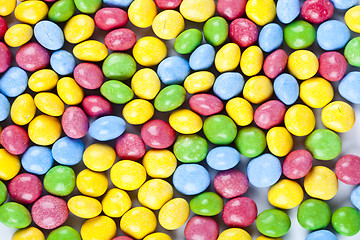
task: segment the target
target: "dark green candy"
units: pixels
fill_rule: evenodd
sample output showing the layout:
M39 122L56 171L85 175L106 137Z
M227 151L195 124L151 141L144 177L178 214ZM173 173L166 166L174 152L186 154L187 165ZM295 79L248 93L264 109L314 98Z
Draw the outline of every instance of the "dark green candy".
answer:
M246 157L251 158L257 157L258 156L265 150L266 146L266 138L264 132L260 129L256 127L249 126L241 129L239 131L235 139L235 145L239 152Z
M315 40L316 36L316 31L314 27L309 23L305 21L301 20L299 20L291 23L284 28L284 37L285 41L290 48L295 49L303 49L308 47L312 45Z
M355 209L351 207L342 207L337 210L333 213L331 221L334 228L338 233L344 236L352 236L356 234L360 231L360 216L359 212Z
M305 144L306 148L306 149L310 151L314 158L321 160L331 160L335 158L340 154L342 147L341 140L339 136L334 132L328 129L318 129L314 131L306 138Z
M205 135L209 141L215 144L222 145L227 145L234 141L235 138L237 133L237 128L235 124L232 119L225 115L215 115L208 117L204 122L203 130Z
M131 88L119 81L115 80L111 80L107 81L101 86L100 91L103 96L111 102L117 104L124 104L131 100L133 98L134 94Z
M316 199L309 199L305 201L299 206L299 208L297 214L297 218L300 225L304 228L308 230L312 231L327 227L330 222L331 218L331 210L329 206L326 202Z
M224 18L220 17L212 17L204 24L203 31L205 39L208 43L214 46L219 46L225 42L228 36L228 24L226 20Z
M166 112L174 110L179 107L183 104L186 98L186 91L182 86L178 85L170 85L161 90L157 96L156 97L154 102L154 106L158 111L162 112Z
M268 209L259 214L256 220L256 225L259 232L266 236L270 237L274 237L274 238L283 236L284 235L288 232L291 226L291 221L288 215L282 211L277 209Z
M208 150L208 146L207 141L203 138L195 134L191 135L180 135L177 139L173 147L174 153L176 157L180 162L187 163L196 163L201 161L206 158Z
M193 212L198 215L205 216L214 216L218 214L222 211L223 207L223 201L221 197L217 194L213 192L204 192L194 197L190 202L190 207Z

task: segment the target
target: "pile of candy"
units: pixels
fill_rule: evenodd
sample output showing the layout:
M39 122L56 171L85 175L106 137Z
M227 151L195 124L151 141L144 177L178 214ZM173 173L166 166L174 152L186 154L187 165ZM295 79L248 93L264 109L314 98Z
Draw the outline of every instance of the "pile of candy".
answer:
M262 235L256 240L279 239L290 230L291 221L285 210L297 208L297 221L305 229L311 231L305 240L337 240L335 233L346 236L356 235L360 230L360 187L355 188L350 196L354 207L342 207L331 210L327 202L338 193L338 180L350 185L360 185L360 156L341 154L342 144L338 133L348 132L355 124L355 112L350 104L360 104L360 71L347 71L360 66L360 36L360 7L357 0L261 0L89 0L30 0L19 3L15 0L0 0L0 82L0 119L2 127L0 159L0 222L8 227L20 229L13 235L12 240L44 239L50 229L47 240L128 240L132 239L170 240L169 234L154 231L176 230L186 224L184 234L175 239L200 240L251 240L251 235L245 229L254 223ZM255 201L245 195L248 189L268 188L268 200L274 208L259 212ZM66 224L70 213L84 220L80 233ZM326 128L315 129L316 119L312 109L321 109L321 121ZM219 223L213 218L222 212L222 224L230 227L219 234ZM239 170L239 161L251 157L245 173ZM293 151L293 144L304 136L305 145ZM335 170L321 165L328 160L337 161ZM344 21L330 20L336 12L344 14ZM345 101L332 101L337 90ZM177 56L168 56L168 46L173 46ZM309 50L319 45L320 56ZM325 230L331 223L334 231ZM196 215L189 220L190 210ZM13 12L19 23L14 24ZM213 179L209 170L217 173Z

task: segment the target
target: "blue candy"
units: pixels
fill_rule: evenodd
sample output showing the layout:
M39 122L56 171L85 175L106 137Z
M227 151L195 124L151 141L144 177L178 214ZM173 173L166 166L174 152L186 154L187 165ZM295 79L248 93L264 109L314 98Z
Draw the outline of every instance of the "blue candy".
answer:
M52 155L55 161L62 165L75 165L81 161L82 159L83 153L85 149L83 142L79 139L73 139L68 137L64 137L59 139L53 144L52 149Z
M159 64L157 69L157 73L160 79L163 83L167 85L178 84L182 84L186 78L190 73L190 68L189 64L187 60L181 57L177 56L173 56L165 59Z
M338 240L338 238L331 232L327 230L320 230L313 232L308 235L305 240Z
M4 120L9 116L10 112L10 104L8 100L4 95L0 93L0 121L3 121Z
M232 98L241 93L242 90L244 85L244 80L243 76L239 73L235 72L226 72L217 77L213 86L213 90L216 95L223 100L228 100Z
M296 102L299 96L299 85L297 81L292 75L285 73L283 73L276 78L274 82L274 91L279 100L283 102L283 103L287 105L291 105Z
M330 20L325 22L320 25L317 31L317 41L320 47L325 50L328 51L336 50L342 48L347 44L350 39L351 35L350 31L346 25L345 23L335 20Z
M358 4L358 0L330 0L333 4L335 8L345 10L345 9L349 9L349 8Z
M121 118L116 116L106 116L99 118L93 122L90 126L89 131L90 136L99 141L108 141L114 139L118 137L125 131L126 127L126 125L125 121Z
M213 65L215 57L215 50L213 46L209 44L204 44L196 48L190 56L189 61L190 68L196 71L201 70L205 70L209 68Z
M230 169L234 167L239 163L240 159L240 153L234 148L227 146L221 146L215 148L210 151L209 152L206 158L207 164L212 168L216 170L222 171Z
M347 74L340 82L338 86L338 89L341 96L347 100L351 102L356 104L360 104L360 72L355 71Z
M200 193L206 190L210 184L210 176L208 171L202 166L198 164L183 164L178 166L173 175L173 184L176 189L180 192L186 195L195 195Z
M352 191L350 199L352 204L358 209L360 210L360 186L357 187Z
M270 52L280 47L283 41L283 31L281 27L277 24L275 23L272 23L265 25L260 32L259 37L259 45L262 50L266 52Z
M64 50L60 50L55 52L51 55L50 62L50 64L53 70L60 75L68 75L73 73L75 66L76 65L74 56L69 52Z
M41 21L36 24L34 28L34 35L37 41L44 47L50 50L57 50L62 48L64 44L64 35L62 29L56 24L50 21Z
M35 174L40 175L47 173L48 171L52 166L54 161L52 156L51 149L47 147L39 146L33 146L29 148L28 148L26 152L24 153L22 158L21 161L22 166L27 172Z
M285 24L288 24L297 18L297 17L300 13L300 1L298 0L278 0L276 8L277 16L280 21Z
M281 164L279 159L271 154L267 153L255 158L250 161L247 167L247 173L250 183L256 187L262 188L271 186L277 182L280 178L282 173L282 169Z
M0 79L0 92L4 94L5 96L10 97L16 97L23 93L27 87L28 77L26 72L22 69L18 67L10 67L12 68L8 69Z
M132 0L103 0L103 2L107 5L119 7L126 8L130 6L130 4L134 1Z

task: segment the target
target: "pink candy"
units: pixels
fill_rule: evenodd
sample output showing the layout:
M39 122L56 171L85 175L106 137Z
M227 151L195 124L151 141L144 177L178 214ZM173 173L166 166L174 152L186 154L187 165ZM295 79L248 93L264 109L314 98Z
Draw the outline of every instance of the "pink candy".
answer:
M3 129L0 136L0 141L4 148L10 153L14 155L19 155L23 153L27 150L29 143L29 139L27 131L22 128L22 127L15 125L10 125Z
M243 16L245 12L245 8L246 6L247 0L218 0L217 5L217 11L219 14L219 15L228 20L233 20L235 19Z
M10 66L11 62L11 53L8 47L2 42L0 42L0 73L2 73L6 71Z
M299 179L305 176L310 170L312 166L313 160L311 153L305 150L295 150L288 154L285 159L283 163L283 174L290 179Z
M86 89L90 89L91 90L99 88L102 84L104 80L104 77L101 69L96 64L90 63L81 63L75 67L74 72L74 78L78 84L82 87Z
M112 239L113 240L134 240L132 238L125 236L121 236L117 237Z
M285 51L281 49L278 49L266 57L266 58L263 65L263 69L266 76L272 79L274 79L279 75L284 72L285 69L287 65L287 61L288 59L287 55Z
M189 220L185 228L184 235L185 233L185 239L188 240L216 240L219 234L219 228L217 222L213 219L209 217L197 216L195 216Z
M127 13L123 10L119 8L103 8L96 12L96 13L94 18L96 26L101 29L107 31L109 31L116 28L124 27L128 22L128 17Z
M146 149L145 145L141 138L138 136L134 134L128 133L122 135L117 139L115 147L116 152L120 159L127 160L133 160L135 161L140 159L145 155Z
M178 7L181 4L182 0L155 0L155 4L161 9L166 10L174 9Z
M0 38L1 40L4 36L6 31L7 31L8 27L6 22L5 19L0 16Z
M62 117L61 123L65 134L71 138L75 138L76 139L84 137L87 133L89 128L89 124L87 116L81 108L74 106L73 106L66 109Z
M91 117L96 118L107 115L111 115L112 111L112 106L109 101L102 97L97 95L92 95L85 97L82 102L82 104L83 108L87 115Z
M30 204L36 201L41 195L43 187L42 183L38 177L32 174L27 173L23 173L18 175L9 182L8 189L10 195L13 200L19 203L24 204Z
M136 37L135 33L131 30L126 28L121 28L112 31L105 36L105 44L108 49L115 51L123 51L131 49L135 44L136 42Z
M147 145L152 148L158 149L162 149L170 147L174 142L175 141L176 133L172 128L169 123L166 122L162 120L156 119L154 120L148 121L148 122L144 124L141 130L141 136L146 145Z
M342 157L337 161L335 169L336 176L337 176L339 180L347 184L352 185L356 185L360 183L360 157L353 155L349 154Z
M19 66L23 69L27 71L35 71L46 68L49 65L50 61L50 55L48 51L43 47L40 44L33 42L23 45L17 52L16 57L16 61Z
M204 94L197 94L193 96L189 99L189 104L191 109L195 112L201 115L206 116L216 114L222 111L223 109L223 104L221 100L215 96L210 94L202 93Z
M281 102L277 100L271 100L264 103L257 108L254 114L254 120L257 126L264 129L269 129L275 126L279 125L283 122L286 110L286 109L285 105Z
M230 227L234 227L243 228L248 226L252 224L255 220L257 216L257 208L256 204L252 199L245 197L240 197L231 200L225 204L223 211L223 219L226 225Z
M223 171L219 172L215 177L213 182L215 190L218 194L225 198L232 198L237 197L243 194L247 191L249 184L249 182L245 174L240 171L236 169L229 169L231 170Z
M307 21L312 23L319 24L329 19L330 19L333 14L334 8L333 4L328 0L306 0L302 6L301 10L301 14L303 18Z
M341 80L344 76L346 72L347 68L347 62L344 56L341 54L337 52L333 51L329 52L326 52L320 55L319 60L319 70L318 70L320 75L329 81L337 81Z
M255 44L258 39L258 30L256 24L251 21L251 20L243 18L238 18L233 21L230 25L229 30L229 36L231 41L237 44L241 47L247 47L251 45Z

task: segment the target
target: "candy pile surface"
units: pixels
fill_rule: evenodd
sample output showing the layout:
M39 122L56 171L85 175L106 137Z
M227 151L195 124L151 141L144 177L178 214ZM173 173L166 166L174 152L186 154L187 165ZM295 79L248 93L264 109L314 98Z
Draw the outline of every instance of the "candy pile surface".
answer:
M360 6L358 0L139 0L0 0L0 229L16 229L12 237L4 240L169 240L173 239L200 240L300 240L360 239L360 157L344 151L341 138L354 131L355 115L359 113L360 95ZM342 202L331 203L342 191L350 188L351 194L342 196ZM265 192L268 199L257 199L255 192ZM359 138L353 140L355 149L359 149Z

